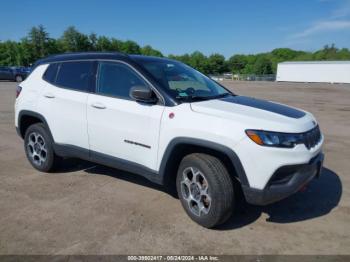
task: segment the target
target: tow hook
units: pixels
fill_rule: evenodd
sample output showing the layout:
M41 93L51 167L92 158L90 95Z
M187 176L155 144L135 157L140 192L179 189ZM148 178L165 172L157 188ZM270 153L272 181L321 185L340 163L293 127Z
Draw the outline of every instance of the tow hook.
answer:
M305 192L307 189L307 185L302 186L299 190L299 192Z

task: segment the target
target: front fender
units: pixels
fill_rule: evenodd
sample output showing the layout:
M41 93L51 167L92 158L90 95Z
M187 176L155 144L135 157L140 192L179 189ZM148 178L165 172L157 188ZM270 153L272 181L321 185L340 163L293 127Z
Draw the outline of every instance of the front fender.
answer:
M167 172L167 168L170 161L175 158L174 154L176 154L176 148L180 146L197 146L206 149L214 150L223 154L226 155L231 162L240 181L242 185L249 186L249 183L245 173L244 169L238 156L232 149L224 145L220 144L210 141L200 139L185 137L178 137L171 140L166 149L163 155L160 166L159 171L159 175L165 180L169 172Z

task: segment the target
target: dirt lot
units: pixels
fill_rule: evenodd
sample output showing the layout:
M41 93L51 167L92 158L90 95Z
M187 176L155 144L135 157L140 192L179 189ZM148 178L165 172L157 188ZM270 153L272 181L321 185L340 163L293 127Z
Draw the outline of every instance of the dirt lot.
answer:
M302 84L247 82L229 82L223 83L238 93L277 101L305 109L313 113L319 121L326 139L324 151L326 155L325 166L319 179L313 181L306 190L278 203L265 207L257 207L244 204L236 211L236 215L225 225L215 230L205 229L195 224L187 217L178 200L166 193L160 188L141 178L134 175L80 161L69 161L59 174L42 174L34 170L25 158L22 141L16 134L13 123L14 115L13 108L15 92L15 83L0 82L0 254L204 254L350 254L350 85Z

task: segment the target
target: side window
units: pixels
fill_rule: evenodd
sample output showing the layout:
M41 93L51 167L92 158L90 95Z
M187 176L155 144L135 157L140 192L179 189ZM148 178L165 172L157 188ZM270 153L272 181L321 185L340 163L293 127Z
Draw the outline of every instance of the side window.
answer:
M57 63L52 63L54 64L50 64L46 70L43 76L43 79L50 83L54 84L54 81L55 83L57 73L58 65Z
M112 62L100 62L98 72L97 93L104 95L113 96L122 98L127 99L131 99L129 95L130 90L132 86L140 85L147 86L146 82L134 71L126 65L120 63Z
M80 91L89 91L89 79L91 75L93 62L89 61L79 61L75 62L65 62L61 63L59 67L58 72L55 83L57 85L63 87Z

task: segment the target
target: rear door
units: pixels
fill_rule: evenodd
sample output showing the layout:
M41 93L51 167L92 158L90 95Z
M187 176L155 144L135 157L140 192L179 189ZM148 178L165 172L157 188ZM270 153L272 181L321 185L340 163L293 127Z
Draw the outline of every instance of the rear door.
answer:
M100 61L97 72L96 93L89 95L87 112L89 141L92 156L99 157L104 156L117 158L136 163L154 170L156 169L159 133L161 117L165 106L158 104L148 104L136 102L130 97L129 93L132 86L141 85L150 87L149 84L140 74L127 64L123 62L109 62Z
M88 152L89 147L87 131L87 104L88 95L90 91L93 62L89 61L74 61L70 62L55 63L50 65L43 77L45 82L40 101L38 105L44 114L56 143L64 145L87 149L85 152Z

